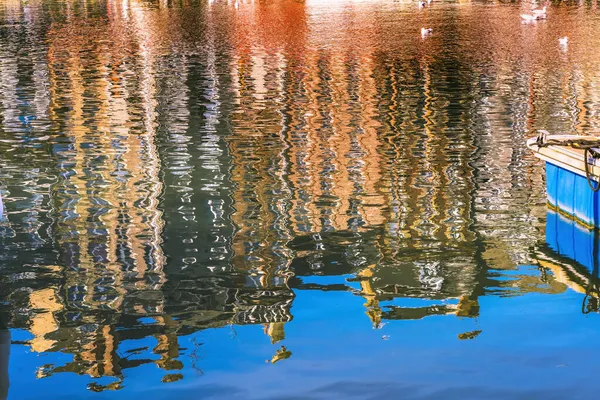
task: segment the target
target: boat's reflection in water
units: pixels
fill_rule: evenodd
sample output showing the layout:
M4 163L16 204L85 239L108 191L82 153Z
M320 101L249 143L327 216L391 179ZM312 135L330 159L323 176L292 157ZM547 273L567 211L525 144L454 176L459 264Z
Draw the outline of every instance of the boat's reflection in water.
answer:
M546 245L539 250L537 256L539 265L545 269L550 270L558 281L566 285L575 291L585 294L582 307L582 313L599 312L599 300L600 295L598 274L599 270L599 243L600 237L597 231L590 229L567 217L550 209L547 214L546 235Z

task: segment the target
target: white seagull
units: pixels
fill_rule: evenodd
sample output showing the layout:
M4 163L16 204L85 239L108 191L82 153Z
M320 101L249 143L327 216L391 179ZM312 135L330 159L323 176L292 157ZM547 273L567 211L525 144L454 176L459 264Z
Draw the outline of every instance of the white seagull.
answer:
M536 9L532 10L532 15L538 18L538 19L542 19L546 18L546 16L547 6L544 6L544 7L540 9Z
M537 21L539 18L533 15L529 14L521 14L520 17L522 18L523 22L530 23Z
M533 22L533 21L546 19L547 15L546 13L547 11L547 6L544 6L544 7L540 9L536 9L532 10L532 14L522 14L520 15L522 19L526 22Z

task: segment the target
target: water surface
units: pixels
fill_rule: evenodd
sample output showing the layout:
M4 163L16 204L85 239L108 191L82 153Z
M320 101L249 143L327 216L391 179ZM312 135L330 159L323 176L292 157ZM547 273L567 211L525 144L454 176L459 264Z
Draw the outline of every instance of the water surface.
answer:
M0 337L0 387L10 378L9 399L127 399L139 396L155 399L373 399L580 399L595 395L599 339L597 237L546 209L544 166L525 148L525 140L541 128L553 133L594 134L600 125L600 19L595 3L551 4L547 20L523 25L518 15L531 9L530 3L455 2L439 1L420 11L414 3L374 0L267 0L263 1L177 0L4 0L0 5L0 193L4 205L0 225L0 289L4 322L11 332ZM421 27L433 27L432 36L421 38ZM559 46L561 36L569 36L568 48Z

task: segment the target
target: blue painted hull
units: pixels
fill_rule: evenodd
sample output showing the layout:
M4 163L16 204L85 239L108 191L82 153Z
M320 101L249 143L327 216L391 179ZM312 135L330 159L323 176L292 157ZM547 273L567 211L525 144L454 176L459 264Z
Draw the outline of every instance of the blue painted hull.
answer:
M600 204L599 198L600 192L593 192L589 186L585 176L580 175L562 168L550 162L546 162L546 176L548 201L551 206L559 210L560 212L572 217L589 228L600 228L600 222L598 217Z

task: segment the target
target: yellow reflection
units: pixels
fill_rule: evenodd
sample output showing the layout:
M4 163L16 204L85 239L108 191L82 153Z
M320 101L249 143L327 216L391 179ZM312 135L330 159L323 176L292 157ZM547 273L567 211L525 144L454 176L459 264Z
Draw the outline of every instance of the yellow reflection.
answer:
M56 342L45 337L46 335L57 330L59 326L54 315L55 312L61 311L63 307L61 299L57 296L55 290L49 288L47 289L34 290L29 297L30 304L35 313L31 320L29 330L34 337L30 342L31 349L35 352L44 352L50 350Z

